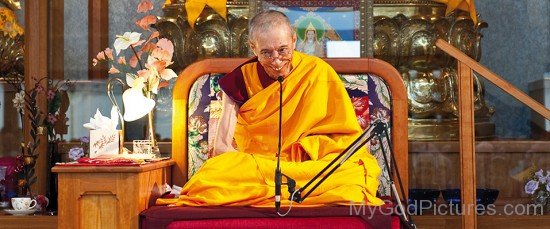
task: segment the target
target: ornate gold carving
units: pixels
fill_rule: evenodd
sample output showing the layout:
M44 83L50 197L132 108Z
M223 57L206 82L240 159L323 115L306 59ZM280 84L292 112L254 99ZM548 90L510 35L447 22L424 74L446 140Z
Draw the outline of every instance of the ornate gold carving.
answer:
M0 3L4 4L6 6L10 9L14 11L16 10L20 10L21 8L21 4L19 0L0 0Z
M190 27L187 21L187 15L183 3L172 4L164 9L165 16L160 18L156 25L162 37L167 37L173 41L175 48L173 70L178 72L190 64L201 59L217 57L244 57L248 56L247 36L248 36L248 6L241 1L228 1L227 7L228 9L227 21L209 7L206 7L200 15L194 25L194 29Z
M480 46L481 36L479 31L487 25L483 21L475 25L466 12L456 12L445 18L445 5L437 3L425 3L421 1L408 1L407 5L399 1L375 1L374 14L374 56L387 61L397 68L401 73L407 88L409 107L409 138L415 140L453 140L458 138L458 119L457 80L456 61L435 47L435 41L439 38L446 40L475 60L479 60L481 55ZM484 130L476 133L477 138L488 138L494 136L494 125L487 120L494 113L494 108L487 105L484 99L482 82L474 75L474 89L476 125ZM375 4L384 2L380 5Z
M23 49L24 45L23 36L18 34L16 37L12 38L7 35L0 33L0 80L5 77L15 77L20 76L24 74L24 68L23 57L24 53Z
M480 30L488 25L483 22L473 23L467 12L457 11L446 17L444 4L426 0L362 0L374 3L371 13L363 14L366 10L362 10L361 18L373 21L375 28L361 27L360 30L374 33L367 42L367 54L385 60L394 66L401 72L408 91L410 121L409 126L409 138L415 140L454 140L458 137L457 108L457 76L455 60L436 48L435 41L439 38L446 40L474 59L479 60L481 55L480 46L481 37ZM193 30L187 23L183 3L175 3L165 8L165 17L161 18L157 24L158 29L162 36L170 38L176 47L173 67L175 71L180 71L188 65L201 59L212 57L246 57L249 53L247 43L248 18L249 6L252 13L261 11L261 0L246 1L227 1L228 14L227 22L211 9L207 7L199 17ZM494 125L487 120L495 110L486 104L483 95L483 86L475 75L475 106L476 126L484 130L476 133L477 138L487 138L494 135Z

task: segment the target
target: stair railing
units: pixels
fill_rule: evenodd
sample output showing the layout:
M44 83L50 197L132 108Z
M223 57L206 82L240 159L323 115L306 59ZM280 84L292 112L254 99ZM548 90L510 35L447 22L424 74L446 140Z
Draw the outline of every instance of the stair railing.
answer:
M476 164L475 151L474 110L473 71L474 71L501 89L532 109L545 118L550 120L550 110L545 107L514 86L486 68L482 65L442 39L436 40L436 46L457 60L458 64L458 76L459 120L459 140L461 181L462 227L466 229L477 228L476 189Z

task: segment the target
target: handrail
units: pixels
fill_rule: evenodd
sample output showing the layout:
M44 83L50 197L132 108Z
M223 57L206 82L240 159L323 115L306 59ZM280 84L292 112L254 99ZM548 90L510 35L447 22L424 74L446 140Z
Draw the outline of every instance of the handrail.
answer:
M536 112L541 115L547 119L550 119L550 110L520 90L515 87L511 84L500 77L459 50L444 40L439 38L436 42L436 46L445 52L459 61L465 64L473 70L518 100L524 104L528 106Z
M550 120L550 111L542 105L528 96L524 93L459 50L442 39L438 39L435 45L446 53L457 59L458 63L457 70L459 79L458 84L459 110L459 133L461 182L462 228L477 228L476 199L476 166L475 149L474 145L475 139L474 123L473 70L518 100L546 118Z

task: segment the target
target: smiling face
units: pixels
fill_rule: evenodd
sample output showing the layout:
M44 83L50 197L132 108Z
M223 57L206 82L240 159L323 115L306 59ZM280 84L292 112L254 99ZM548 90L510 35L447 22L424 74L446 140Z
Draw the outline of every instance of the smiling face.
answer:
M258 60L270 77L276 79L280 76L285 77L289 75L292 69L292 59L293 53L296 43L296 35L288 18L284 13L273 10L267 10L269 11L262 12L253 17L250 21L249 28L249 44L250 48L258 58Z
M258 57L259 62L264 68L269 76L274 79L280 76L286 77L292 69L291 63L293 51L295 47L296 38L286 27L278 27L263 33L257 34L255 41L250 43L251 48Z

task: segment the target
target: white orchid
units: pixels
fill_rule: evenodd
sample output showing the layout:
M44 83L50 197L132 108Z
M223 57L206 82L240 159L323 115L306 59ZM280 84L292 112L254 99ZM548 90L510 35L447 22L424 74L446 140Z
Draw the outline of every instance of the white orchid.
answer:
M132 45L135 46L139 45L141 34L142 33L132 32L126 32L122 35L123 36L119 35L116 36L117 38L114 43L114 47L116 55L119 55L120 51L126 49Z
M15 94L15 98L13 100L12 99L14 108L16 108L18 112L23 112L24 114L25 98L25 93L24 91L20 91L20 92Z

